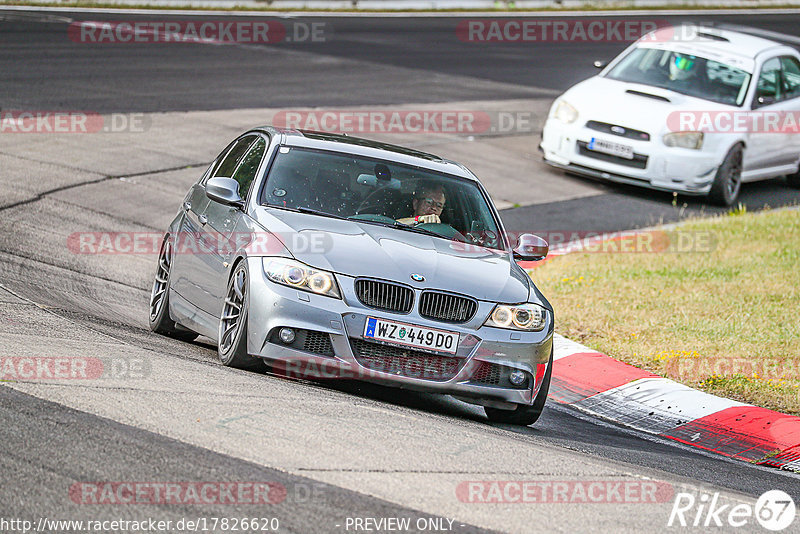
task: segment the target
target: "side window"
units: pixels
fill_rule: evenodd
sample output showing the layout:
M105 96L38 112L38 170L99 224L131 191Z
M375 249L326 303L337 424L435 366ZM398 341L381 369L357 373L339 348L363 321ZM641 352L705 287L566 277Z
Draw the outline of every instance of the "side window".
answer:
M212 171L216 166L218 162L218 160L214 160L210 165L198 181L200 184L204 184L208 180L212 173Z
M780 73L781 65L778 58L772 58L763 65L757 84L754 107L766 104L761 104L758 99L763 98L774 102L780 100L782 96L780 84Z
M259 137L244 157L232 177L235 180L239 183L239 194L244 199L246 198L259 166L266 150L267 143L263 137Z
M205 185L209 178L214 175L214 173L226 155L236 143L235 141L229 144L214 160L209 168L204 175L201 180L202 185Z
M251 135L243 138L237 141L221 163L214 173L214 177L232 177L239 161L256 138L256 136Z
M786 99L796 98L796 97L800 96L800 61L791 56L785 56L780 59L781 62L785 95Z

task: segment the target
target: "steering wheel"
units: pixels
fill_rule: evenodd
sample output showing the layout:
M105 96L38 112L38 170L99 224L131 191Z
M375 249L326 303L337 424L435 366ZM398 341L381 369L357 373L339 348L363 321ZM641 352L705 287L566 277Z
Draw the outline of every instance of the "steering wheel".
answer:
M370 213L379 213L383 214L387 207L388 199L387 202L376 202L376 200L380 195L385 193L390 190L395 190L388 187L382 187L382 188L372 192L361 202L355 212L355 214Z

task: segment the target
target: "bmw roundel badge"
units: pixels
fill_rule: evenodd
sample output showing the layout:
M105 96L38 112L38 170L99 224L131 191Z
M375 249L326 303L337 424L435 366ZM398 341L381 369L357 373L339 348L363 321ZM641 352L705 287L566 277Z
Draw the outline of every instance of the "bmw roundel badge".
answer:
M414 273L415 274L411 274L410 276L413 281L420 282L422 282L426 279L422 275Z

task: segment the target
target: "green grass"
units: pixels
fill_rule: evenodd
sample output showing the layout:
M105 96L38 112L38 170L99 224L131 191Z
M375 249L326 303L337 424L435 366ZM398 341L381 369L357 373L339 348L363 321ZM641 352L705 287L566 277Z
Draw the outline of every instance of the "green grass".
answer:
M555 307L557 332L628 363L712 393L800 416L800 210L751 213L739 208L726 216L692 221L673 231L656 234L673 242L682 236L713 236L699 252L575 253L553 258L531 271L531 276Z

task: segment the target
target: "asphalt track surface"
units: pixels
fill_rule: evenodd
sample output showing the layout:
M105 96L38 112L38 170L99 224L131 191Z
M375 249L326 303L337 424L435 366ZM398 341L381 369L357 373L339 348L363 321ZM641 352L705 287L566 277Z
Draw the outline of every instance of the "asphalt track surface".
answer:
M596 59L610 59L626 47L626 42L548 42L470 43L457 38L458 23L477 18L466 14L454 17L316 17L264 18L281 22L289 35L305 33L293 30L295 23L309 26L321 23L320 35L325 39L235 46L206 46L191 44L155 43L146 45L122 44L88 44L68 39L63 21L41 22L41 16L22 12L5 13L2 29L3 54L0 61L3 108L88 109L102 113L132 111L176 111L303 106L325 106L518 98L555 95L595 72L592 62ZM627 17L634 20L703 22L710 21L744 25L795 35L798 15L663 16L655 14ZM120 21L120 15L59 12L49 15L78 21L91 20ZM203 20L202 16L124 15L126 21L172 21ZM625 17L601 17L605 20L625 20ZM252 20L233 16L225 21ZM481 87L479 80L493 83ZM218 20L209 14L205 20Z
M185 21L220 20L212 16L124 15L59 12L38 13L6 11L0 19L0 110L81 110L102 113L350 106L388 106L409 103L433 103L476 100L551 99L573 84L594 74L593 60L612 58L626 46L625 42L544 42L476 43L459 40L457 27L472 16L440 17L265 17L284 26L287 35L310 36L314 27L322 38L255 44L213 46L181 43L117 44L87 43L68 37L66 28L70 21ZM612 184L596 184L599 194L564 206L559 203L506 214L512 229L595 231L621 230L678 220L689 216L725 212L694 197L680 197L675 206L671 194ZM798 14L756 14L663 16L654 14L601 18L606 21L626 20L677 23L745 24L760 29L796 36ZM743 186L740 200L750 211L800 202L800 192L786 188L782 178ZM535 172L562 177L564 173L539 165ZM234 16L224 21L253 20Z
M724 492L732 498L751 501L766 490L781 489L799 499L800 479L796 476L712 456L599 421L552 403L535 427L519 428L488 424L478 408L446 398L355 383L311 383L225 369L216 362L215 348L202 340L188 344L149 334L145 317L153 258L81 258L64 250L65 227L160 230L171 217L196 168L141 178L142 187L129 191L111 170L93 169L94 175L65 185L54 184L0 207L0 305L4 356L61 353L147 359L147 380L125 379L86 385L10 383L0 387L0 517L116 518L257 515L246 505L152 505L148 507L78 505L67 497L73 483L91 481L271 480L287 487L288 499L267 512L281 519L282 532L342 532L346 517L457 517L456 530L553 531L640 530L666 524L670 505L635 509L618 505L561 505L491 508L457 503L453 481L499 479L656 479L687 491ZM111 112L185 111L255 107L361 105L484 99L548 98L591 73L590 59L613 55L622 45L499 45L469 48L452 38L453 19L314 19L333 24L335 40L325 44L265 47L205 46L85 47L64 39L66 22L38 20L13 13L0 20L0 106L4 109L77 109ZM565 201L541 203L504 212L508 224L582 230L622 229L714 210L689 200L681 213L665 195L604 185L598 194ZM744 194L748 207L775 206L797 199L778 181L751 186ZM747 23L791 34L800 16L748 16ZM30 157L29 179L47 181L47 165ZM0 154L12 152L14 143L0 139ZM19 164L0 173L27 176ZM320 497L307 499L305 491L316 486ZM86 15L58 14L80 20Z

